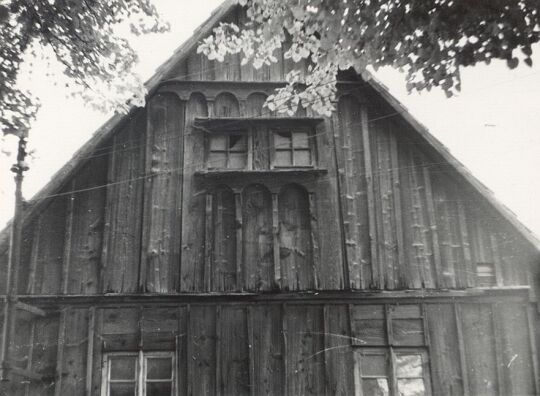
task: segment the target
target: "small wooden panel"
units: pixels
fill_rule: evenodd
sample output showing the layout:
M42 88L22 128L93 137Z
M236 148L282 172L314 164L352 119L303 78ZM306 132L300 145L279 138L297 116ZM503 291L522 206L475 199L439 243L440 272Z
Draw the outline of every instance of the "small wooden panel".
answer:
M426 313L429 332L430 345L431 375L434 395L439 395L460 396L464 394L463 386L462 371L460 365L459 349L456 322L454 315L454 310L452 304L426 304Z
M129 307L118 307L114 308L102 309L102 327L100 332L101 336L101 343L103 351L130 351L138 349L140 342L140 309Z
M204 217L206 202L206 191L202 181L194 176L195 170L202 170L204 166L203 162L205 150L204 141L204 134L192 127L192 121L198 116L208 117L208 111L205 98L200 94L193 94L186 106L184 139L183 184L182 214L182 229L180 281L181 291L199 291L204 290L205 236L205 221Z
M279 250L281 265L281 273L287 276L282 276L282 280L288 282L282 284L282 288L288 290L298 290L313 289L315 286L315 276L312 265L313 255L313 250L311 238L311 226L309 206L309 198L307 192L301 187L297 185L289 185L282 188L278 197L279 217Z
M34 381L30 383L28 396L37 396L50 395L54 394L54 378L55 374L58 336L58 317L39 318L35 320L35 329L34 346L32 360L32 370L43 377L42 381Z
M272 233L272 200L270 192L263 186L259 185L250 185L244 189L242 195L243 211L242 216L244 252L243 256L244 264L244 272L245 286L247 290L269 290L275 288L274 277L273 236Z
M178 333L179 319L179 313L178 308L174 307L168 308L162 308L148 307L143 309L142 314L141 327L141 342L143 350L149 350L156 351L160 350L169 351L175 349L176 341L176 337Z
M104 268L102 274L102 292L112 292L117 293L138 291L139 269L141 242L141 232L143 208L144 162L146 115L142 113L128 123L114 136L113 149L109 161L109 170L107 194L107 207L102 264Z
M284 317L286 332L287 356L286 374L287 380L287 393L291 395L320 395L325 393L324 340L323 309L319 306L308 306L286 305L284 312Z
M494 334L492 325L491 308L489 305L481 304L461 304L463 336L468 373L469 390L471 395L490 395L497 394L499 390L497 375Z
M246 308L239 306L225 306L221 306L219 321L218 325L219 331L216 347L219 348L219 361L220 372L218 378L218 394L225 395L248 395L250 390L249 359L249 349Z
M64 240L66 220L65 216L66 212L67 196L62 196L53 199L52 203L47 207L41 215L38 244L39 242L36 269L36 285L34 290L36 294L59 294L61 290L62 271L64 250Z
M253 387L252 395L281 395L286 394L283 387L284 365L284 357L282 353L282 349L283 340L281 329L282 314L280 305L269 305L253 306L252 313L253 343L251 347L253 355L254 377L251 382Z
M63 354L61 390L60 394L69 395L84 395L86 387L87 359L88 332L89 314L88 309L71 309L66 311L65 328L65 344L63 347Z
M335 305L324 305L324 335L325 357L327 392L328 395L352 395L354 392L352 345L351 339L349 309L347 305L343 304Z
M216 395L216 306L199 306L193 305L190 309L189 329L188 349L188 374L191 390L190 395Z
M70 198L73 202L73 214L70 249L71 250L67 284L67 293L72 294L94 294L98 292L100 273L106 192L106 188L102 187L106 184L107 164L103 155L89 161L87 165L81 169L75 177L74 188L76 192Z
M147 139L145 192L143 236L141 280L143 290L154 292L171 292L179 290L179 278L181 227L182 189L183 161L184 103L179 101L173 94L161 94L153 98L148 105L149 109Z
M500 321L502 352L501 362L504 375L501 380L505 382L506 390L508 394L517 395L531 395L536 393L534 379L535 374L534 369L532 350L530 343L530 339L529 328L527 322L527 317L526 306L515 304L501 304L497 306L499 312L497 316Z

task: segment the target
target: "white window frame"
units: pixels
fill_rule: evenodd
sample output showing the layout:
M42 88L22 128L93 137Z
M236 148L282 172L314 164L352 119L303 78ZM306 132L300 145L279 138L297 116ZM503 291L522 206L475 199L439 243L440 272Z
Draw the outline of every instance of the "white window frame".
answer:
M110 396L110 382L111 384L110 373L111 368L110 361L110 357L136 357L135 390L135 396L146 396L146 382L165 382L162 380L147 380L147 360L150 358L162 358L166 357L171 358L171 363L172 367L171 372L171 380L172 390L171 395L175 396L177 395L176 384L176 359L175 352L169 351L141 351L129 352L110 352L103 354L102 363L102 379L101 396Z

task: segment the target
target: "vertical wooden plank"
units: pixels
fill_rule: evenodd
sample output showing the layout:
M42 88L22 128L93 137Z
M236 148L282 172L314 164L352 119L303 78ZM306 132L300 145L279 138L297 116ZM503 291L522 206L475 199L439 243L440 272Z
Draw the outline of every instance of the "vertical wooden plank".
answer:
M176 335L177 377L176 375L177 383L177 391L178 395L184 395L188 394L188 385L189 381L188 372L188 368L190 364L190 356L187 351L189 338L187 332L188 332L189 312L189 306L182 305L177 308L177 328L178 330Z
M222 341L221 326L221 305L215 305L215 379L214 386L215 384L214 394L217 396L221 395L223 393L221 391L223 387L221 370L222 366L221 355L222 355L221 348Z
M187 395L189 396L193 395L193 384L195 382L190 379L194 378L195 370L195 358L193 344L192 340L193 336L191 326L192 317L191 310L191 304L188 304L186 310L186 362L187 360L186 369L186 375L187 385L186 383Z
M218 345L219 353L218 364L220 368L218 394L225 395L246 395L250 393L249 341L248 336L246 306L224 305L221 309L221 316L215 323L220 323L219 330L219 340Z
M462 304L463 338L465 346L467 365L468 370L470 391L472 395L490 395L499 393L499 385L497 381L497 370L493 330L491 316L491 310L489 304Z
M496 286L503 286L504 284L502 264L500 258L498 247L498 242L496 237L492 231L489 236L490 237L490 241L492 252L495 272Z
M499 309L498 304L490 304L491 316L491 324L493 333L494 343L494 349L496 366L497 378L497 382L499 385L499 392L500 396L509 394L507 387L507 381L504 368L503 348L502 343L502 338L503 336L501 326L501 319L499 316Z
M283 332L283 326L287 326L282 322L282 309L280 305L276 304L257 304L252 307L252 319L253 341L252 345L253 365L253 377L250 379L253 386L252 394L257 395L285 395L285 390L284 383L285 379L284 360L285 356L284 349L285 334Z
M255 371L255 355L256 351L254 350L255 344L254 337L253 306L248 305L246 315L247 313L247 323L248 345L249 373L249 392L250 396L256 396Z
M289 305L285 311L285 321L287 324L287 358L290 365L287 366L288 389L287 393L291 395L320 395L325 393L324 340L323 334L324 330L322 307L310 305Z
M531 362L533 370L534 388L534 393L538 394L540 391L540 375L538 363L538 352L536 340L536 333L534 323L535 316L538 324L538 316L534 313L533 308L530 304L526 308L528 331L529 337L529 341L531 356Z
M39 259L39 240L41 225L41 216L38 216L36 223L34 226L34 234L31 253L30 260L30 271L29 275L27 288L26 290L27 294L34 294L36 290L36 277L37 267Z
M201 131L193 128L193 121L195 117L204 117L209 115L205 97L200 94L192 94L186 106L185 125L184 131L183 178L182 220L181 267L181 292L204 290L204 278L205 249L204 244L205 220L201 214L205 212L206 196L205 186L199 178L195 177L194 172L204 168L200 158L204 158L204 137Z
M61 289L62 294L67 294L68 290L68 286L69 274L71 258L71 243L73 227L73 220L74 202L75 198L73 192L67 196L67 203L66 220L64 240L64 253L63 257L62 278L62 285ZM75 182L73 179L70 183L68 188L72 191L76 190L75 189Z
M469 373L467 364L467 360L465 350L465 346L463 332L463 321L461 312L461 308L460 304L454 303L454 313L456 324L460 362L462 383L463 385L463 392L464 396L469 396L470 392L469 379Z
M367 192L368 212L368 218L371 255L372 273L372 286L381 288L384 284L383 279L383 272L381 269L381 263L378 256L377 241L375 202L373 180L373 176L370 134L369 128L367 107L363 104L361 107L361 124L364 153Z
M465 271L466 287L474 287L475 281L473 265L469 239L469 235L467 225L467 221L466 212L464 204L462 200L458 198L458 211L459 223L461 239L461 243L463 247L464 257L463 270Z
M89 307L89 313L87 338L86 364L86 371L85 396L92 396L92 385L93 367L94 345L95 330L96 318L96 312L95 307Z
M112 239L112 231L114 228L113 222L115 222L115 216L113 216L113 203L115 202L115 198L112 193L113 190L109 187L107 187L104 214L103 237L100 268L99 269L99 281L98 288L99 292L103 293L106 291L105 280L107 264L107 259L109 255L110 247L110 243ZM117 144L117 133L110 140L110 146L113 148L107 157L108 166L107 167L107 186L109 186L115 182L116 156L116 152L115 148Z
M312 262L313 270L313 280L315 289L319 289L321 280L318 271L320 264L319 234L318 219L316 211L315 198L314 193L309 193L309 214L311 229L311 240L313 252Z
M216 307L211 305L192 305L190 311L188 349L189 354L188 357L189 364L188 369L188 387L190 388L189 395L214 395L217 386L216 381L216 363L217 359L216 326Z
M212 264L214 260L213 251L214 242L213 223L214 223L212 210L213 206L213 196L210 192L206 194L205 223L206 225L205 230L205 258L204 281L204 290L208 291L212 291Z
M275 273L274 277L275 283L278 287L282 288L287 283L286 274L283 273L281 269L281 264L279 246L279 213L278 194L272 192L272 225L273 229L272 233L273 239L273 250L274 272Z
M442 288L443 284L441 273L442 268L437 225L436 218L435 207L429 170L426 164L422 169L425 188L428 220L430 226L432 243L436 286Z
M353 354L351 342L349 308L346 304L324 305L324 346L327 392L328 395L350 395L354 394L353 370Z
M144 160L146 128L146 117L145 113L140 113L119 131L116 136L114 150L114 169L112 169L112 182L108 187L107 194L111 196L111 200L108 204L110 209L108 233L108 241L104 247L102 258L104 267L102 288L104 292L134 292L138 290L141 241L143 198L143 188Z
M183 137L185 104L179 100L174 94L159 94L152 98L148 105L146 157L144 212L144 226L141 254L141 290L165 293L179 290L179 266L180 256L178 240L181 240L182 208L181 209L183 172L179 171L183 164Z
M282 348L283 370L283 392L285 395L289 395L293 396L289 393L289 371L291 367L291 363L289 355L289 350L290 348L288 340L289 334L289 327L288 323L286 319L286 315L288 307L288 304L284 303L281 306L280 317L280 321L282 328Z
M35 329L34 346L32 360L32 370L43 377L42 381L34 381L29 384L29 396L51 396L55 394L54 383L56 366L57 358L56 360L58 339L59 321L57 316L50 316L52 317L38 318L35 319Z
M84 308L66 308L64 340L64 344L62 350L62 363L60 373L62 378L60 387L62 395L81 395L85 394L86 385L87 361L88 344L89 314L88 309Z
M66 320L69 310L70 309L65 307L61 309L57 343L56 366L54 388L54 396L62 396L63 365L64 357L64 350L66 330Z
M242 194L236 192L234 195L235 204L236 238L236 260L235 264L236 268L236 290L244 290L246 285L244 284L243 269L243 265L244 261L243 256L244 251L243 248L243 238L242 209Z
M439 395L460 396L464 394L463 379L463 375L466 375L466 370L462 372L460 364L460 350L457 327L459 325L456 321L453 304L447 304L431 303L425 305L425 312L428 331L425 333L429 335L429 345L431 368L431 376L433 387L433 395Z

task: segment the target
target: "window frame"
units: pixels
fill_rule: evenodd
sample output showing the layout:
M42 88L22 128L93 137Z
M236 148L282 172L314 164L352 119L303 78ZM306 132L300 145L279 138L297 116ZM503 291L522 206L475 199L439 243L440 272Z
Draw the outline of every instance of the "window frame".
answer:
M172 351L140 351L115 351L103 353L102 364L101 396L110 396L110 384L113 383L132 382L131 381L111 380L110 376L111 372L111 357L136 357L135 370L135 396L146 396L147 382L171 382L171 396L177 396L176 383L176 353ZM166 357L171 359L171 377L169 381L161 380L147 380L147 360L153 358L164 358Z
M397 356L402 355L420 355L422 360L422 377L409 377L412 379L422 378L424 384L425 396L432 396L429 357L429 355L426 347L414 347L376 346L374 347L353 347L354 365L355 396L371 396L364 394L362 382L364 378L370 379L385 378L387 382L389 396L399 396L398 381L407 377L398 378L397 371ZM383 355L387 360L387 376L363 376L361 368L362 357L366 355Z
M252 168L251 162L252 152L252 133L250 129L241 129L237 130L220 132L216 131L209 134L206 139L205 162L206 169L214 171L219 170L238 170L236 171L249 170ZM230 137L238 135L244 137L246 142L245 151L230 150ZM237 168L229 167L231 155L231 153L245 153L245 166L242 168ZM225 167L211 166L210 159L212 153L221 153L225 154ZM224 137L226 141L225 148L224 150L212 150L211 145L211 140L220 136Z
M294 126L272 127L268 131L270 135L270 169L312 169L316 167L317 160L316 157L316 141L313 128L305 126L293 127ZM291 133L290 147L281 149L276 148L275 138L275 134L286 132ZM290 152L291 154L291 165L277 165L276 163L277 151ZM296 147L295 148L293 134L302 132L307 133L307 140L308 144L307 147ZM306 150L309 154L309 165L295 165L295 152L300 152Z

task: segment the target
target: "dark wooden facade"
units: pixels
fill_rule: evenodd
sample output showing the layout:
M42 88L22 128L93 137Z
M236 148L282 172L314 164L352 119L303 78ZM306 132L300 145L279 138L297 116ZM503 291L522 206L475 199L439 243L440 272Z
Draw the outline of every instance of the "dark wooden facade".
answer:
M104 359L110 353L166 352L174 355L174 395L212 395L367 395L371 380L396 395L420 377L401 377L398 361L404 352L423 356L422 378L425 395L539 395L536 346L539 326L536 298L538 282L538 251L532 239L465 176L463 170L375 84L343 76L333 117L321 119L300 109L294 118L271 114L262 105L293 65L281 55L277 64L256 71L231 57L221 64L206 60L191 46L219 20L242 20L241 11L224 5L160 71L146 107L113 122L82 151L58 184L36 200L25 219L23 258L19 272L20 300L46 310L46 317L18 314L15 365L37 375L32 380L18 375L6 386L10 395L106 395ZM364 362L384 356L386 374L362 372ZM308 143L294 143L287 131L307 131ZM287 154L295 161L308 161L307 166L281 166ZM0 249L2 272L8 259L6 243ZM276 140L285 139L293 148L280 150ZM226 165L241 160L237 167Z

